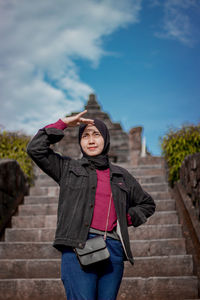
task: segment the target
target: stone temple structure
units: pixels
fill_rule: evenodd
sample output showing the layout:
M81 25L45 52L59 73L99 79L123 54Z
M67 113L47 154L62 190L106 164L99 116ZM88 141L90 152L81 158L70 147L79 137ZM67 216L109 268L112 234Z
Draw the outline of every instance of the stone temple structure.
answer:
M125 163L129 162L133 165L137 165L141 154L142 145L141 140L142 127L132 128L129 133L125 132L121 127L120 123L113 123L107 113L103 112L94 94L90 94L88 101L85 107L87 110L87 114L84 115L84 117L89 118L97 118L105 122L109 130L111 139L111 147L109 153L109 158L114 162L121 163ZM62 155L69 156L76 159L81 157L80 149L78 143L78 127L70 127L65 130L65 137L58 143L54 146L54 150L60 152ZM80 112L73 112L70 116L71 116L76 114Z

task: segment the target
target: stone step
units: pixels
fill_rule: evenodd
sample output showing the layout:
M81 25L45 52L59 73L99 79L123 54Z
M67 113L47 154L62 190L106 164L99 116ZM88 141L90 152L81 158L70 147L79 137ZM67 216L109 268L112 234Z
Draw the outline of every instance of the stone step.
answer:
M52 241L51 243L47 242L0 242L0 259L44 259L48 258L49 259L53 259L60 258L61 254L61 253L52 246Z
M37 203L39 202L40 204L42 200L43 204L46 200L46 203L56 203L58 198L58 195L50 195L47 193L43 195L40 195L38 192L38 195L33 195L25 196L24 199L24 203L31 204ZM155 192L153 191L150 193L154 200L171 200L171 194L168 192L170 191L165 192L159 191L161 192ZM35 193L34 192L34 190L32 190L31 194ZM48 193L48 188L47 191Z
M5 232L5 242L52 242L55 236L55 228L37 228L25 229L11 228L7 228Z
M35 182L45 181L47 180L53 183L55 182L50 176L45 173L41 172L43 173L38 174L35 179ZM147 167L144 168L144 166L142 169L138 167L139 168L130 167L130 165L128 165L126 169L130 171L131 170L137 171L137 170L141 171L139 170L146 170L145 169L148 170L152 170L148 167ZM161 177L158 175L148 175L148 173L146 177ZM163 168L159 166L157 169L161 169ZM165 178L166 178L166 176L162 177ZM143 176L139 176L137 177L141 177ZM152 169L155 170L155 168Z
M51 196L42 195L38 195L34 196L25 196L24 199L24 204L54 204L58 203L58 196L55 197ZM154 200L161 200L166 202L168 200L172 200L170 195L169 192L151 192L151 196L152 196Z
M166 169L160 164L142 164L144 165L135 166L124 164L120 164L120 166L121 166L129 172L132 173L132 172L137 174L150 175L158 175L162 174L162 175L166 174ZM162 171L159 173L157 173L157 171Z
M11 221L13 229L14 228L44 228L42 227L51 228L55 228L56 226L57 220L57 216L55 215L49 215L42 216L44 215L41 215L37 216L13 216Z
M160 176L154 175L156 176L137 176L136 179L140 184L151 183L166 183L166 177L164 175ZM34 185L37 186L45 187L52 186L58 186L58 184L51 178L47 175L45 174L44 173L45 177L41 175L35 180Z
M155 212L154 215L149 218L145 224L147 225L164 224L178 224L178 216L176 211L163 211L159 212Z
M159 197L156 195L160 195L160 194L167 199L171 198L170 197L170 195L168 191L168 185L166 184L145 184L142 186L144 190L152 194L152 198L154 193L155 197ZM54 187L50 186L48 187L32 187L30 190L30 196L43 196L58 197L59 193L59 187L57 186ZM160 198L156 198L154 199L158 199ZM163 196L166 195L168 196Z
M0 259L1 268L0 269L0 279L9 279L16 278L14 279L23 278L60 278L60 259L29 259L31 260L23 259L9 259L2 260Z
M149 193L154 192L167 192L169 188L168 189L168 184L166 183L150 183L148 184L143 184L141 185L143 189Z
M42 204L30 204L20 205L18 208L18 215L22 216L35 215L53 215L57 214L57 209L58 205L56 204L46 204L40 203ZM159 200L155 200L156 206L156 210L159 211L170 211L175 210L175 201L173 200L165 200L167 201Z
M182 236L182 226L179 224L164 224L162 225L143 225L136 228L130 227L129 228L129 235L131 240L137 240L144 239L142 240L148 239L146 240L155 239L164 239L177 238L181 238Z
M164 191L166 192L158 191L160 192L156 191L154 192L153 190L150 194L154 200L170 200L172 199L171 195L169 191Z
M166 201L160 200L155 200L156 206L156 211L172 211L176 209L176 207L175 200L173 199L169 200L164 200Z
M28 204L24 205L20 205L18 208L18 215L23 216L28 216L33 215L31 216L38 215L56 215L57 213L58 204Z
M147 278L135 277L124 277L118 294L117 300L150 300L148 299L157 300L174 300L193 299L198 297L197 291L198 283L197 277L193 276L174 276L172 277L151 277ZM48 300L66 300L66 298L63 285L61 280L56 278L52 279L41 278L39 279L8 279L0 280L0 300Z
M136 257L135 260L134 266L131 266L131 264L127 262L125 264L124 276L127 277L136 277L141 276L139 277L160 276L192 276L193 274L193 263L192 256L190 255L174 255L170 256L168 255L166 256L162 256L140 257Z
M48 177L44 179L37 178L39 179L35 180L34 185L37 186L47 187L48 186L57 186L59 185L55 182L57 181L55 181L49 177Z
M24 204L42 204L40 203L45 204L54 204L58 203L58 197L41 196L25 196L24 199Z
M30 193L28 193L32 196L33 195L41 196L45 196L58 197L59 193L59 187L57 186L41 187L35 186L30 188Z
M136 228L130 227L129 232L130 239L134 240L157 239L182 238L182 226L179 224L173 225L169 225L144 225ZM5 232L5 241L8 242L48 242L53 241L55 234L55 228L33 228L29 229L11 228L7 228Z
M132 165L129 163L119 163L121 164L115 163L118 165L128 170L139 170L144 169L142 170L149 169L165 169L162 163L150 163L146 164L148 163L142 164L142 163L139 165Z
M188 255L175 255L173 256L166 256L144 257L139 257L135 258L135 262L134 267L129 263L125 263L125 267L124 274L125 277L132 277L167 276L193 276L193 267L192 256ZM60 259L0 259L0 279L23 278L60 278Z
M162 166L164 166L165 162L164 158L160 156L147 156L143 157L140 157L138 163L139 164L138 167L140 167L140 165L145 165L160 164Z
M0 242L0 259L22 259L38 258L36 259L43 258L41 259L50 258L56 258L61 254L57 250L52 247L52 242ZM182 255L186 253L185 246L185 240L182 238L175 238L173 239L168 239L146 240L137 240L131 241L131 248L133 252L134 257L143 256L143 257L147 256L164 255L175 255L177 254Z
M198 297L198 280L196 276L179 276L181 277L174 276L169 277L156 277L142 278L132 277L130 278L124 277L118 295L117 300L151 300L149 299L156 300L181 300L185 299L189 297L194 299L194 298Z
M186 254L185 242L185 238L175 238L173 239L169 239L141 240L137 240L131 241L131 247L134 257L140 256L143 257L167 255Z
M56 225L57 220L57 216L55 215L38 215L36 216L13 216L11 221L13 229L14 228L39 228L43 227L50 228L54 228ZM145 224L147 225L148 224L152 225L157 224L178 224L178 218L177 213L176 211L172 211L164 212L160 211L162 212L155 212L153 216L150 218L148 220Z
M164 175L162 176L137 176L136 179L140 184L151 183L149 184L158 183L156 184L161 183L166 183L166 179Z
M141 175L160 175L164 175L166 174L166 170L162 163L149 163L141 164L137 166L131 166L130 164L124 163L117 163L117 165L122 167L126 169L128 172L133 173L133 175L137 177L136 174ZM39 170L36 170L35 175L36 175L36 179L45 179L49 177L48 175L38 168L37 169Z
M136 178L142 176L166 176L166 172L165 169L158 167L160 168L156 168L150 169L152 168L146 168L144 167L139 169L135 168L126 168L129 173Z

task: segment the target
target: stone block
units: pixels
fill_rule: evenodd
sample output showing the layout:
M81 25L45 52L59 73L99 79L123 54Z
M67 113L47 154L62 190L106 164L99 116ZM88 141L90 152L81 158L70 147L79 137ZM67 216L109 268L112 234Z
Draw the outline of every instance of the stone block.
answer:
M144 239L142 240L148 239L146 240L155 239L163 239L174 238L178 238L182 237L182 226L179 224L168 224L158 225L160 224L152 225L145 225L145 224L136 228L130 227L129 228L129 235L131 240L137 240Z
M4 242L0 242L0 259L49 259L53 259L60 258L61 253L52 246L52 242Z
M24 202L25 206L27 203L28 205L31 204L57 204L58 202L58 197L44 196L46 195L41 196L40 195L36 196L25 196L24 198Z
M197 277L193 276L190 277L186 276L175 277L177 276L169 277L154 277L152 276L148 278L140 278L136 277L128 278L124 278L118 294L117 300L151 300L149 299L156 300L182 300L189 297L192 298L198 297L197 287L198 285Z
M131 266L129 262L125 264L124 276L127 277L148 277L152 276L154 277L159 276L157 277L174 276L192 276L193 274L193 267L192 256L188 255L176 255L172 256L165 256L143 257L136 257L135 260L134 266Z
M170 239L165 239L145 240L137 240L131 241L131 246L132 252L134 257L144 257L155 256L176 255L186 254L185 241L185 239L181 238L172 238Z
M0 233L1 233L15 211L19 203L21 203L23 199L24 195L28 193L28 186L26 178L17 161L8 159L2 159L0 162Z

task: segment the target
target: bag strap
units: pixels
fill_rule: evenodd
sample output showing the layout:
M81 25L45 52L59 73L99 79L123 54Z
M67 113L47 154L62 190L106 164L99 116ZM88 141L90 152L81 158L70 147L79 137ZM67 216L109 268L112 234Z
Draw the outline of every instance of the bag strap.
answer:
M107 235L107 231L109 219L111 206L112 195L112 191L111 193L109 202L108 213L106 223L106 227L104 235L104 240L106 240Z

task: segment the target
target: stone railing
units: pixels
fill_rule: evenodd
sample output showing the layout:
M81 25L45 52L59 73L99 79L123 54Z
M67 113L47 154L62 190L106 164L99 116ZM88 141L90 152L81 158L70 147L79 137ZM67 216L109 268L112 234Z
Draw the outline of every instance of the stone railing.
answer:
M23 200L24 196L28 193L28 185L25 177L17 161L8 159L2 159L0 162L0 234L2 234L3 230L10 220L12 215L16 210L18 206Z
M196 214L200 222L200 153L195 153L197 154L190 155L185 158L181 167L180 172L180 182L184 188L187 194L191 199L191 200L196 212Z
M176 202L176 207L178 212L180 224L182 225L183 233L185 238L186 244L187 253L193 256L193 263L194 273L198 278L198 290L200 296L200 224L199 220L200 211L200 207L199 203L200 199L200 153L195 153L197 154L187 156L184 161L181 167L180 172L180 181L176 182L172 190L173 196Z

